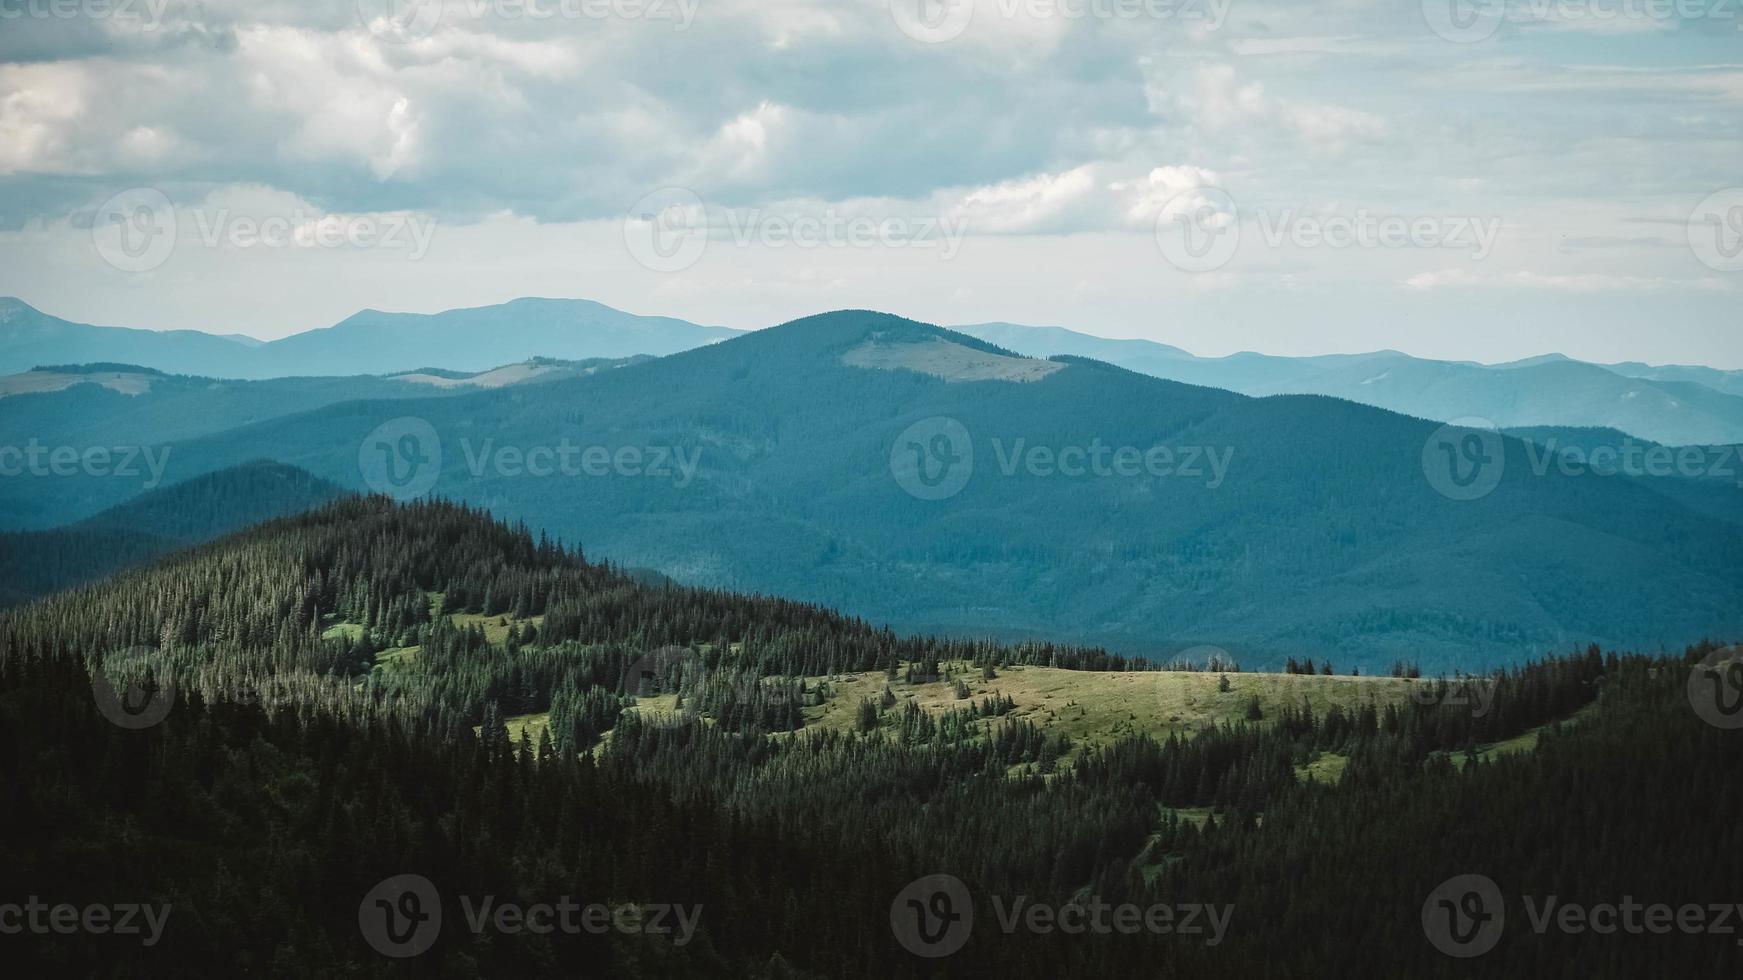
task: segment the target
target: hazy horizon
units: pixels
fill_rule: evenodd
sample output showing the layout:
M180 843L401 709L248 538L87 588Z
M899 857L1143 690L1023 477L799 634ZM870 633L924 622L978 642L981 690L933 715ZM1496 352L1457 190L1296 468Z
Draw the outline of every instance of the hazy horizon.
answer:
M682 316L665 311L621 305L586 296L528 296L514 296L495 302L431 309L390 309L379 306L363 306L331 322L322 322L274 336L260 336L245 329L219 330L194 327L150 326L135 323L88 321L70 317L24 296L0 296L16 299L47 315L91 326L149 330L155 332L190 331L226 338L240 338L260 344L342 325L346 320L366 312L429 315L457 310L496 306L523 300L542 300L594 302L638 316L674 318L702 326L723 327L744 332L766 329L837 309L822 309L775 322L747 325L724 322L716 318ZM1144 341L1178 348L1196 357L1213 358L1245 353L1292 357L1351 355L1394 352L1426 360L1449 361L1493 366L1535 358L1560 356L1590 363L1618 363L1630 361L1664 367L1691 366L1727 370L1743 370L1743 361L1728 364L1690 361L1643 361L1639 358L1619 358L1614 361L1594 361L1560 350L1543 350L1503 360L1482 360L1466 357L1438 357L1396 347L1312 350L1286 353L1247 348L1211 353L1192 349L1168 337L1118 335L1079 324L1036 323L1013 320L951 321L899 313L911 320L952 328L999 324L1038 329L1061 329L1099 339Z

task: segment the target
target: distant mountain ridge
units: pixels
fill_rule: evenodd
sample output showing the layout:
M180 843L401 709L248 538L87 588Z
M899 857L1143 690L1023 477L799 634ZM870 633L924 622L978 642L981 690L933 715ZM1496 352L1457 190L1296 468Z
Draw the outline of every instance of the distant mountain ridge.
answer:
M728 328L703 326L672 318L635 315L588 300L522 298L502 305L425 314L364 311L331 326L264 343L192 331L153 331L79 324L48 315L16 298L0 298L0 374L20 373L41 365L120 362L178 374L245 380L306 376L388 375L426 367L475 372L537 357L577 360L669 354L726 339L740 332Z
M1438 424L1318 395L1257 398L1150 377L1091 359L1025 360L984 340L872 311L839 311L744 335L731 341L585 377L443 397L347 402L191 439L175 447L173 478L224 469L266 453L351 489L392 489L361 466L384 447L425 492L489 509L619 564L653 569L680 581L817 601L907 630L1094 643L1162 657L1194 644L1215 644L1256 665L1308 654L1374 669L1403 656L1431 669L1470 668L1587 643L1654 646L1743 631L1743 525L1714 516L1739 510L1735 482L1534 473L1535 445L1501 438L1507 476L1480 500L1449 499L1427 479L1422 456ZM54 491L95 504L125 488L101 479L71 479ZM919 483L918 463L972 459L959 484ZM529 463L566 445L577 454L573 472L532 472ZM1160 447L1167 470L1120 474ZM1107 459L1105 474L1070 468L1098 451ZM582 469L585 450L606 463Z
M959 331L1027 355L1087 357L1162 378L1255 395L1324 394L1437 421L1485 419L1502 428L1544 426L1613 428L1666 446L1743 443L1743 372L1692 366L1656 366L1637 363L1587 364L1555 353L1497 365L1423 359L1393 351L1300 357L1244 353L1210 359L1153 341L1108 339L1057 327L988 323L959 327ZM337 324L266 343L189 331L157 332L75 324L45 314L16 299L0 299L0 375L46 364L127 363L179 374L236 379L262 379L292 376L413 375L423 368L472 374L540 358L579 361L674 354L740 335L741 331L664 317L633 315L589 300L524 298L498 305L426 314L363 311Z
M1288 358L1247 352L1216 358L1199 357L1174 347L1141 340L1109 340L1060 328L993 323L958 327L961 331L1033 356L1071 355L1095 358L1158 377L1258 396L1319 393L1439 422L1482 418L1501 428L1532 426L1607 427L1669 446L1743 443L1743 373L1701 368L1653 368L1643 365L1600 366L1553 355L1500 365L1421 359L1395 351Z
M207 541L252 524L318 507L346 494L344 489L297 468L267 461L245 464L154 490L73 525L44 531L0 533L0 607L16 604L148 562L172 551Z

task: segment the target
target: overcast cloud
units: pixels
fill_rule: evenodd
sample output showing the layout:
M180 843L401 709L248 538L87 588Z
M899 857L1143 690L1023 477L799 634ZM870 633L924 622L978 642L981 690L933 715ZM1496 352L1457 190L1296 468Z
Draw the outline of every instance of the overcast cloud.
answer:
M965 25L949 5L924 18L880 0L359 0L0 0L0 289L69 319L274 336L331 323L362 307L426 311L532 295L585 296L634 310L751 328L834 307L875 307L941 323L1005 319L1160 340L1210 355L1245 349L1300 353L1381 348L1494 361L1554 350L1600 360L1696 361L1743 368L1743 261L1732 261L1743 224L1743 4L1636 0L1521 0L1491 20L1481 1L1452 20L1435 2L1262 3L1239 0L977 0ZM149 269L116 268L93 238L106 201L136 187L158 191L174 206L175 247ZM679 269L652 268L624 239L649 193L679 187L700 202L705 247ZM337 244L261 244L247 231L272 219L351 236ZM1164 240L1176 226L1229 249L1182 262Z

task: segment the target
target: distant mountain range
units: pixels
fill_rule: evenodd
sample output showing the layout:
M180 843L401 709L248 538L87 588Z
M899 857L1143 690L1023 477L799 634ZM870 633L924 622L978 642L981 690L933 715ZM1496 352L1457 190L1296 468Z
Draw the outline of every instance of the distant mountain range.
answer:
M345 487L450 496L585 546L593 556L659 571L680 581L816 600L902 629L1091 642L1162 657L1197 644L1221 645L1253 665L1306 654L1374 670L1404 656L1430 669L1473 668L1587 642L1651 647L1743 632L1743 500L1735 480L1573 475L1543 461L1556 429L1487 444L1506 470L1489 492L1465 501L1431 477L1437 424L1322 396L1247 396L1159 379L1077 356L1033 361L974 337L873 312L843 312L810 318L672 356L530 387L343 401L176 442L165 479L186 479L268 456ZM79 475L1 482L94 511L139 489L109 476ZM1568 445L1605 438L1590 431L1564 435Z
M43 531L0 533L0 608L78 585L122 569L144 564L172 551L208 541L249 525L320 506L346 493L342 488L293 467L258 461L154 490L72 526Z
M115 490L148 491L161 485L150 464L170 458L176 445L194 438L342 402L448 396L576 378L646 360L634 358L569 361L539 358L475 373L428 368L389 377L297 377L247 381L176 375L129 365L50 366L0 378L0 450L98 446L136 452L131 478L124 475L102 482L60 485L58 492L45 494L32 480L0 479L0 529L44 529L76 520L119 499Z
M0 298L0 374L18 373L40 366L113 361L173 373L232 379L260 379L305 376L389 375L424 367L473 372L539 357L575 360L669 354L725 339L739 333L728 328L702 326L671 318L638 316L585 300L522 299L496 306L423 315L365 310L333 326L267 342L188 331L152 331L78 324L45 314L16 298Z
M1322 394L1438 421L1483 419L1503 428L1526 426L1608 427L1669 446L1743 442L1743 371L1727 372L1706 368L1587 364L1557 355L1494 366L1417 358L1396 351L1289 358L1247 352L1218 358L1197 357L1178 348L1142 340L1109 340L1060 328L994 323L954 328L1033 357L1065 355L1093 358L1157 377L1261 396L1281 394Z
M1139 340L1111 340L1061 328L992 323L955 329L1032 357L1067 355L1101 360L1149 375L1253 395L1323 394L1437 421L1483 419L1500 427L1551 426L1611 428L1668 446L1743 443L1743 371L1631 363L1596 365L1550 355L1497 365L1423 359L1393 351L1285 358L1251 352L1207 359L1165 344ZM429 315L364 311L336 325L267 343L187 331L159 332L77 324L49 316L15 299L0 299L0 373L24 372L33 367L101 361L143 366L166 372L229 379L260 379L305 376L405 375L426 368L417 379L428 381L441 372L475 373L540 357L573 360L667 355L728 339L741 332L668 318L634 315L583 299L531 299Z

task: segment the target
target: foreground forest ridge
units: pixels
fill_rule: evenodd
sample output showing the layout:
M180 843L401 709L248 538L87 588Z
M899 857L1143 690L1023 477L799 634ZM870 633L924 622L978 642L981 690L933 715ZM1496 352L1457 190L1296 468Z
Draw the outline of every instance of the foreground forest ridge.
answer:
M1725 903L1743 898L1743 771L1735 736L1690 710L1690 674L1718 648L1703 644L1671 657L1585 649L1471 679L1413 678L1406 650L1394 675L1244 673L1227 661L1174 671L1091 648L908 637L802 603L650 583L456 504L347 498L0 615L0 858L11 895L53 903L134 902L170 910L149 948L136 936L3 935L0 947L24 975L641 976L654 977L1715 975L1743 965L1735 935L1610 935L1534 929L1519 896L1557 896L1565 902ZM1454 959L1424 937L1424 901L1448 878L1488 876L1509 901L1505 932L1483 956ZM441 922L410 951L361 927L382 884L409 874L434 884ZM1196 927L1069 932L1011 912L1018 901L1031 908L1209 908ZM931 876L951 876L967 890L948 953L902 930L903 896ZM539 933L477 911L487 895L493 906L574 903L609 909L611 927Z

